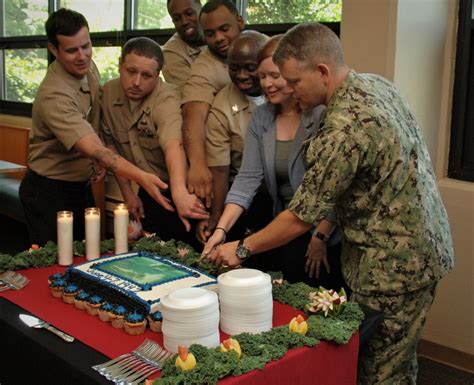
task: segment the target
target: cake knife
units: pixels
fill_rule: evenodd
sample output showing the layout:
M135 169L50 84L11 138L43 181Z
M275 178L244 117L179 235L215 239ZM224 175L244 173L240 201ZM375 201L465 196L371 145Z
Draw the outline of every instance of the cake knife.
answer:
M55 334L67 342L73 342L75 338L59 330L48 323L36 317L24 314L19 315L20 320L24 322L27 326L35 328L43 328Z

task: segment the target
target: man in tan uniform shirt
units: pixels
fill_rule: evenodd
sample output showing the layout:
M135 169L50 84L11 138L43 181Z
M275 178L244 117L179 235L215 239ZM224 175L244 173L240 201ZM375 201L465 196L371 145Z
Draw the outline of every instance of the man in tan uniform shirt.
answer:
M99 77L98 72L92 60L92 48L87 20L80 14L72 10L60 9L50 15L46 23L46 30L48 38L48 48L57 60L50 65L46 75L38 90L33 109L28 162L28 170L20 186L20 198L24 209L31 243L42 245L51 240L56 241L56 212L69 209L74 215L74 240L84 240L84 208L95 205L90 183L91 179L104 177L106 168L136 181L147 189L154 198L170 210L173 209L162 196L159 189L168 187L155 175L142 171L108 149L101 142L96 132L99 115Z
M199 13L201 9L201 5L199 0L168 0L167 3L168 12L175 26L176 32L167 42L163 47L164 61L162 72L166 82L177 85L181 91L190 74L192 65L205 46L205 39L199 21Z
M211 0L203 6L200 16L200 20L208 46L203 51L193 64L190 76L183 90L183 135L186 152L190 165L190 171L188 175L188 190L204 200L207 207L210 207L212 198L212 175L207 166L205 154L205 123L215 96L222 88L230 82L226 60L228 50L232 42L240 33L244 27L244 23L233 3L227 0Z
M229 188L240 168L242 157L245 136L253 110L257 105L265 103L257 70L258 69L257 52L267 39L265 35L255 31L245 31L234 40L229 50L228 58L229 68L228 72L232 82L227 85L217 94L209 114L206 125L206 159L213 176L213 199L210 219L201 221L198 227L198 239L204 243L212 232L223 210L225 197ZM243 232L247 226L254 227L254 223L245 223L247 218L243 216L238 226L233 226L232 230L236 239L243 236ZM259 214L264 218L265 212L263 206L259 203ZM267 205L268 215L266 219L271 220L271 205ZM228 240L232 239L233 235L228 235ZM267 195L267 202L272 202Z
M160 179L170 184L171 194L163 192L166 197L172 201L177 213L167 211L155 202L144 189L140 188L137 198L131 187L130 181L119 176L116 178L125 200L129 206L129 210L135 218L142 221L143 227L146 231L156 233L164 240L174 239L197 245L193 233L189 233L190 224L187 218L203 219L208 217L203 204L195 195L188 192L186 185L186 175L187 165L181 138L182 117L180 108L181 100L178 88L160 80L159 75L163 61L163 54L158 44L147 37L138 37L128 41L123 48L119 66L120 77L107 82L103 87L101 126L104 139L108 147L145 171L158 175Z

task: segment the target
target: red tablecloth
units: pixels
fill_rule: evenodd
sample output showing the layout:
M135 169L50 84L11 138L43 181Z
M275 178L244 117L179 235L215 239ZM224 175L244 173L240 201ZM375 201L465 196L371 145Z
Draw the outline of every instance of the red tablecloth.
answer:
M37 316L78 339L82 342L107 356L112 358L131 351L141 344L147 338L156 341L162 345L162 334L152 332L148 330L141 336L130 336L121 329L115 329L108 323L100 321L98 317L90 316L87 312L78 310L72 305L67 304L51 295L47 280L50 275L63 272L66 268L57 265L48 268L28 269L20 272L30 279L29 285L18 291L4 291L1 295ZM280 360L271 362L261 371L255 370L240 377L228 377L222 380L219 384L230 384L245 383L245 385L260 384L333 384L338 385L355 384L356 379L358 344L358 336L354 335L347 345L338 345L334 343L322 341L317 347L312 348L306 347L298 349L292 349ZM274 301L273 326L287 324L291 318L300 312L289 306ZM221 332L221 340L228 336ZM83 258L75 258L78 263Z

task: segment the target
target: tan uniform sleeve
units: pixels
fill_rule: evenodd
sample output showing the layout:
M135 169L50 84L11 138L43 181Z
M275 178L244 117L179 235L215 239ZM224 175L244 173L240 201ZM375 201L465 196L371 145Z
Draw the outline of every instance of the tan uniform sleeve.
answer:
M81 107L76 99L70 94L61 89L54 89L45 96L41 103L41 113L43 121L47 123L51 131L57 138L68 150L72 149L79 139L88 134L95 133L94 129L87 119L90 109L86 111L81 111ZM87 93L80 97L88 98L91 96Z
M189 62L185 60L182 56L170 51L164 51L164 65L162 71L164 78L168 83L173 84L177 86L182 89L186 83L191 71L191 66Z
M167 89L162 91L160 95L160 99L153 111L153 119L158 130L158 138L161 149L165 149L168 141L175 139L182 141L181 126L182 128L181 100L178 89L175 87L169 86Z
M210 111L206 125L206 156L207 162L210 167L231 165L231 139L229 122L225 114L217 108L213 107Z
M220 90L216 87L219 83L217 77L217 71L211 68L198 58L193 64L190 75L183 89L183 98L182 103L193 102L203 102L212 105L216 94Z

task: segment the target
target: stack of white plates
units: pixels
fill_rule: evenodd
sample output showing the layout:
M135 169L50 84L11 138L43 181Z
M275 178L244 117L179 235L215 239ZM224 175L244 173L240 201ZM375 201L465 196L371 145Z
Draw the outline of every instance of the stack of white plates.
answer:
M220 310L220 326L223 331L231 336L242 332L257 333L270 330L272 326L273 304L271 279L269 275L258 270L252 269L237 269L224 273L218 277L218 282Z
M217 294L209 290L198 288L184 288L173 291L168 295L161 299L161 310L163 318L162 328L164 345L169 351L176 353L179 345L183 345L188 346L194 343L209 347L215 347L219 345L219 307Z

